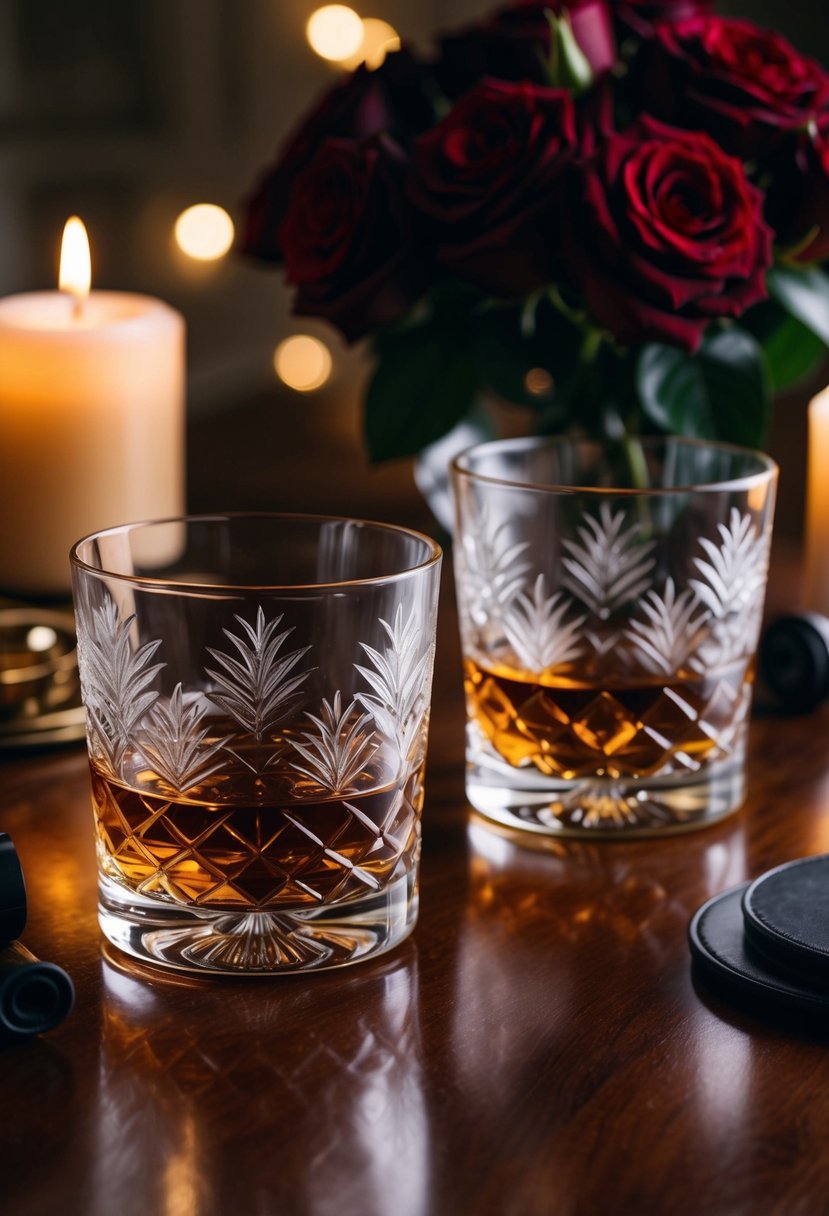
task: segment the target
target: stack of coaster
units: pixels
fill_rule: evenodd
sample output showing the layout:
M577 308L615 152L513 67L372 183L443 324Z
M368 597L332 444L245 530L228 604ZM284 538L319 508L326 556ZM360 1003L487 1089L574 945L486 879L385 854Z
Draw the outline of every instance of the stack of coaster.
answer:
M709 899L695 914L689 928L690 949L699 974L709 987L724 998L760 1013L799 1013L825 1018L829 1012L829 855L819 855L784 864L739 887Z

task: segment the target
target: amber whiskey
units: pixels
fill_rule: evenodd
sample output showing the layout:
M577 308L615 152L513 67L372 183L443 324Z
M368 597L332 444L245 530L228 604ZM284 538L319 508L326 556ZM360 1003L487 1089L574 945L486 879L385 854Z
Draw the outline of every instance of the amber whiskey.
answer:
M225 765L219 782L178 795L143 777L141 790L114 780L92 761L91 772L99 854L105 874L135 893L211 910L273 910L342 900L381 890L398 864L416 851L423 789L417 773L403 783L366 782L355 796L312 796L301 782L277 770L252 779L250 767Z
M668 678L653 677L584 683L573 677L533 676L500 665L486 666L475 660L465 661L465 685L469 714L498 756L515 768L533 767L543 775L568 781L591 777L622 779L698 771L703 764L728 754L741 731L749 707L752 668L747 659L707 673L681 672Z

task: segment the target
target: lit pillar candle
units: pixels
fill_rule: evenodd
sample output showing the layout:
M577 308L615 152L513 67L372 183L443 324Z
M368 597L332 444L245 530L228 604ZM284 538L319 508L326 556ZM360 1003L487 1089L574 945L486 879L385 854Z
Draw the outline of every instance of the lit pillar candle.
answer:
M804 608L829 615L829 387L812 401L809 408L808 466L806 530L806 565L804 595Z
M184 435L185 327L181 315L159 300L135 294L90 291L88 242L80 221L68 222L61 257L61 291L26 294L0 299L0 590L44 595L67 593L70 583L68 553L71 543L93 530L129 521L178 515L184 511Z

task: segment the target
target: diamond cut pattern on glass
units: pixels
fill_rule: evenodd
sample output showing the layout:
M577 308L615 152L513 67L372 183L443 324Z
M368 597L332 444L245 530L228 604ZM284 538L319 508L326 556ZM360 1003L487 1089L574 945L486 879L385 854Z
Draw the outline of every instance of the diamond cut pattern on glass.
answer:
M702 765L728 756L739 743L750 700L745 665L735 664L731 670L689 683L647 685L623 690L528 688L512 681L509 692L504 683L486 677L476 695L476 720L492 752L500 759L520 768L532 766L546 776L572 780L590 777L637 778L697 772Z
M328 803L292 804L279 808L216 807L206 816L202 808L116 788L101 781L92 781L104 872L138 893L218 910L252 909L322 903L382 887L404 853L410 851L418 833L423 791L412 777L402 788L387 789L361 797L359 805L337 800Z
M95 717L110 753L129 760L123 773L100 760L102 747L90 728L93 785L102 868L113 880L140 894L218 911L242 913L321 903L382 890L400 862L416 854L423 794L421 776L433 647L426 641L420 614L397 605L392 621L378 622L387 642L376 648L361 644L365 662L352 665L367 688L345 704L341 690L298 718L303 686L313 668L306 665L309 647L289 649L282 615L269 620L260 605L252 622L236 615L239 630L225 629L233 651L209 650L212 666L205 671L206 690L188 690L179 682L168 697L149 687L165 664L154 661L161 642L135 645L134 616L122 623L112 601L97 609L95 640L86 639L86 671L90 687L98 691Z

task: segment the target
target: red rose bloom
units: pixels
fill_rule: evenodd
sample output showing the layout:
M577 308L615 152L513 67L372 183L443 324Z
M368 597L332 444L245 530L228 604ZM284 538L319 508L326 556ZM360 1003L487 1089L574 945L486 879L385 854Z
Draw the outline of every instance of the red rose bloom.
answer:
M541 286L552 278L556 202L560 195L564 169L573 157L576 145L574 107L567 91L487 79L463 97L435 128L416 140L408 181L408 195L414 207L424 218L423 230L437 245L437 260L441 265L499 295L522 295Z
M655 25L666 22L680 22L697 17L707 15L713 10L714 0L624 0L616 6L616 15L622 25L642 37L652 37Z
M297 314L321 316L338 327L350 343L371 330L399 319L412 305L424 287L424 272L413 256L408 211L401 191L406 162L399 149L383 136L366 142L326 139L316 156L296 180L279 233L279 244L284 253L288 281L297 286L294 310Z
M282 262L283 255L279 240L279 229L287 210L292 188L297 176L317 152L323 140L329 138L365 139L382 132L398 136L427 127L433 122L432 108L423 91L423 71L406 48L388 56L379 70L370 71L363 65L329 90L288 139L274 165L266 171L245 204L245 221L240 243L241 252L265 261Z
M798 53L782 36L741 20L711 17L658 26L653 44L653 59L645 81L646 98L669 120L684 126L709 130L727 150L749 160L771 153L786 133L805 127L829 102L829 77L817 62Z
M595 160L584 169L583 198L573 198L570 210L572 227L567 244L569 263L594 318L627 346L655 339L695 351L712 319L739 316L746 308L766 297L765 272L772 262L771 233L762 217L762 195L747 179L740 161L725 154L707 135L676 130L645 115L625 133L611 136Z
M434 69L441 87L450 98L457 98L485 76L510 81L528 81L543 85L550 83L546 66L551 50L551 32L549 12L558 15L566 9L569 14L575 38L595 74L599 75L610 70L616 61L616 48L610 9L607 0L520 0L495 12L489 19L440 38L440 56Z

